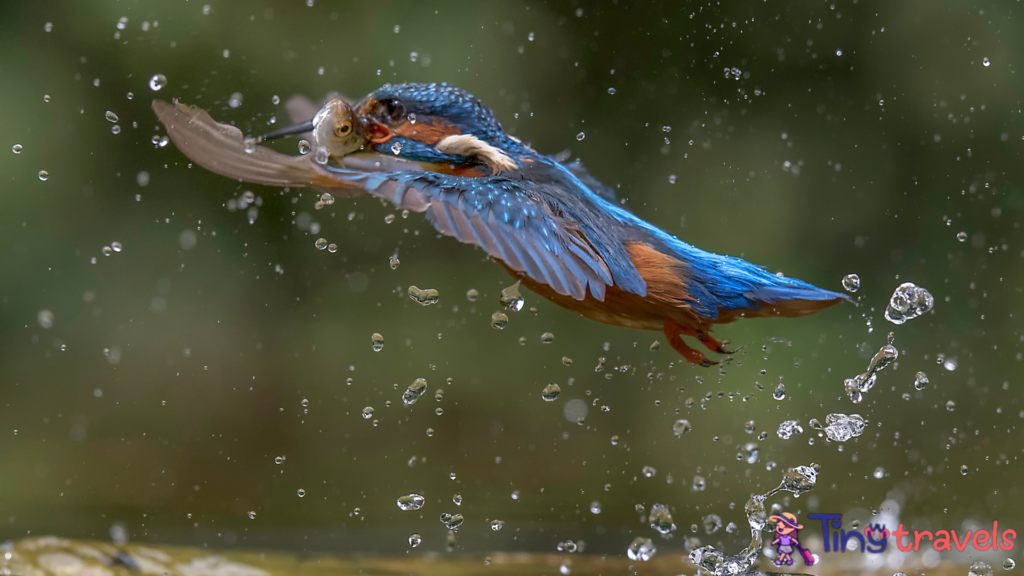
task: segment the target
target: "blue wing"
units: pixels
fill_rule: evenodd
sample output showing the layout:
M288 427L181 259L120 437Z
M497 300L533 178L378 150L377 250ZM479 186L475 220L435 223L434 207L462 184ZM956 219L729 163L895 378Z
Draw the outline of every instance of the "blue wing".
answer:
M559 294L569 295L578 300L585 299L588 286L595 298L603 300L606 287L614 284L613 274L603 257L588 240L577 223L553 212L536 191L521 182L501 177L468 178L432 172L366 172L327 168L344 185L357 187L392 203L398 208L424 213L428 221L441 233L480 247L493 257L501 260L512 270L525 273L534 280L548 285Z

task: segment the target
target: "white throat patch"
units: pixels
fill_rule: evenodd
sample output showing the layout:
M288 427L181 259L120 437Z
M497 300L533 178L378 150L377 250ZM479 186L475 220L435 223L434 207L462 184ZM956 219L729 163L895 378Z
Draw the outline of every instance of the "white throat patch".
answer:
M514 170L518 168L518 164L503 151L472 135L461 134L448 136L439 142L435 147L439 152L447 154L470 156L478 158L492 168L494 175L506 170Z

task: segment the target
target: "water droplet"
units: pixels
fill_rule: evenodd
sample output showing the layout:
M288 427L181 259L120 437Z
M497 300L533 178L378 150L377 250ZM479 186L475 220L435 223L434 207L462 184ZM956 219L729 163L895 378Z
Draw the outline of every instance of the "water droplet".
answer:
M577 134L576 138L578 141L582 141L585 137L585 133L581 131Z
M397 156L401 153L403 146L401 142L396 140L391 146L390 148L393 154Z
M759 445L753 442L748 442L743 447L743 452L741 456L748 464L752 464L756 462L759 456Z
M49 175L48 171L44 170L39 170L38 175L39 180L44 181L48 180L49 176Z
M692 427L688 420L682 419L678 419L673 425L673 432L677 437L681 437L683 435L691 431Z
M627 555L630 560L646 562L652 558L656 552L656 548L651 539L640 536L635 538L627 548Z
M533 41L535 39L535 35L534 32L529 32L528 35L528 39L529 41Z
M432 305L437 303L439 299L439 294L437 290L433 289L421 289L415 286L410 286L408 289L408 297L419 305L424 306Z
M836 51L836 55L838 56L842 56L843 54L843 53L842 49L837 49Z
M412 511L421 509L425 503L425 498L418 494L407 494L409 495L402 496L397 499L397 506L404 511Z
M435 409L435 414L439 416L443 414L443 408L439 407Z
M983 57L982 62L983 66L985 67L989 67L991 64L991 62L988 57Z
M968 576L992 576L992 571L991 566L986 563L982 561L978 561L973 563L970 567Z
M448 529L453 530L457 529L464 521L464 517L460 514L453 515L446 513L442 513L440 516L440 520Z
M946 404L946 409L951 412L955 410L955 403L953 400L949 400Z
M119 253L122 251L123 247L121 243L116 241L112 242L110 246L114 253Z
M934 304L933 296L925 289L917 286L912 283L908 282L902 284L894 291L884 315L887 320L895 324L900 325L931 310Z
M560 394L560 388L558 384L554 383L549 383L542 391L542 398L546 401L550 402L556 400Z
M432 437L434 434L434 429L428 427L425 432L428 437Z
M51 22L46 22L44 25L44 31L47 32L51 32L53 28L53 23Z
M453 498L453 503L458 506L461 506L463 500L461 494L454 494L452 500Z
M590 512L593 514L600 514L602 510L601 502L597 501L593 501L590 505Z
M420 545L422 541L422 537L417 532L409 536L408 540L410 547L415 548Z
M282 455L283 456L276 456L274 460L275 464L280 465L286 460L286 457Z
M104 246L101 250L102 254L105 256L110 256L113 252L112 248L108 246Z
M374 411L373 407L367 406L363 408L361 414L363 419L368 419L372 418Z
M613 95L616 94L616 90L614 87L610 87L606 90L609 95Z
M503 528L504 524L504 521L496 519L492 520L490 525L493 532L494 531L499 531Z
M784 384L780 382L775 388L773 392L773 398L779 401L785 399L786 395L785 388Z
M929 380L927 376L924 372L917 372L915 375L915 380L914 385L917 390L922 390L929 384Z
M651 527L663 535L666 535L677 529L669 510L665 505L656 503L651 508L648 518Z
M1004 570L1012 570L1015 566L1015 562L1012 558L1008 558L1003 562L1002 566Z
M393 223L395 219L395 215L393 214L389 214L385 216L384 221L387 224Z
M392 255L389 259L389 265L392 270L396 270L399 266L400 265L400 261L398 257L396 255Z
M883 467L880 466L875 469L873 473L873 477L876 479L880 479L884 478L885 474L885 471Z
M754 420L750 420L745 423L744 429L747 434L752 434L756 429L756 424Z
M845 442L862 434L867 426L867 421L859 415L855 414L848 415L837 413L827 414L826 418L824 431L830 441L837 442Z
M673 174L668 177L669 184L675 184L677 181L677 176L674 174Z
M963 242L967 240L968 236L966 232L960 231L962 232L957 233L956 237L958 241Z
M849 274L843 277L842 282L843 288L852 293L857 291L860 287L860 277L856 274Z
M657 471L654 467L648 466L644 466L642 469L642 473L645 477L650 478L655 476Z
M518 312L524 307L525 299L519 290L521 282L517 281L516 283L510 286L503 288L501 292L500 302L504 307L506 309Z
M565 561L560 564L559 568L559 572L564 576L568 576L572 571L571 562Z
M22 152L23 148L24 147L20 144L14 144L12 147L12 152L15 154L19 154Z
M469 289L466 293L467 300L471 302L475 302L479 296L479 292L475 289Z
M566 540L566 541L558 543L556 547L558 551L564 551L562 552L572 553L576 552L578 547L576 543L570 540Z
M297 490L297 496L301 498L305 496L306 495L306 491L305 490L300 488L300 489Z
M308 154L311 149L311 145L309 141L301 138L298 142L298 150L301 155Z
M251 153L255 151L257 147L258 142L256 138L252 137L247 137L243 139L243 148L246 153Z
M721 528L722 522L721 517L715 514L710 514L705 516L702 521L704 530L707 535L711 535L717 532Z
M233 109L241 106L244 100L244 95L240 92L234 92L229 96L228 103L229 107Z
M315 242L315 247L319 250L325 250L327 247L328 243L326 239L324 238L318 238Z
M256 512L254 511L249 511L248 513L248 517L251 519L255 519L256 517Z
M377 333L373 333L371 336L371 340L372 346L373 351L378 352L382 350L384 346L384 338L381 334Z
M553 342L554 338L553 334L549 332L546 332L541 335L541 343L545 344L549 344Z
M778 437L782 439L788 439L795 434L802 434L804 430L799 424L799 420L788 420L781 423L777 431Z
M408 386L406 391L402 394L403 403L407 406L414 404L423 394L427 388L427 381L422 378L417 378Z
M330 157L330 153L328 149L322 146L318 146L315 150L314 155L314 161L319 164L323 165L327 164Z
M502 330L508 323L508 317L504 314L500 312L496 312L492 314L491 321L491 326L495 329Z
M168 81L166 77L162 74L155 74L150 78L149 82L149 86L152 91L159 91L166 85Z
M323 192L320 197L320 201L325 205L332 205L335 201L334 196L327 192Z
M113 112L109 110L105 112L105 119L112 123L117 123L119 120L118 116Z

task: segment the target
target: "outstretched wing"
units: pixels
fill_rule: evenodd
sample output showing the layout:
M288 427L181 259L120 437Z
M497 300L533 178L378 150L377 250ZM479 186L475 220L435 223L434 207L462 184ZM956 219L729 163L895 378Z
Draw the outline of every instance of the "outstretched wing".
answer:
M331 175L324 166L317 164L310 155L292 156L281 154L265 147L255 146L248 153L245 149L242 132L236 127L216 122L201 108L180 103L169 103L155 99L152 104L153 109L167 130L168 135L182 153L195 163L211 171L237 180L274 186L317 187L342 188L331 192L338 196L353 196L366 195L365 191L348 186Z
M597 251L587 240L576 224L555 213L543 200L543 191L503 177L468 178L433 172L390 172L370 173L341 169L327 168L334 176L348 185L357 186L394 204L397 208L423 212L438 231L466 243L477 245L509 267L547 285L560 294L583 300L588 288L596 299L603 300L606 287L613 284L612 272Z
M214 172L237 180L275 186L310 187L329 190L336 196L374 195L391 202L398 208L424 213L438 231L466 243L477 245L512 269L547 285L560 294L583 300L589 290L596 299L603 300L607 286L613 285L613 275L603 258L587 239L576 223L553 211L543 199L545 191L527 182L513 181L504 177L468 178L425 171L416 166L399 165L402 171L385 171L396 167L394 160L383 158L376 162L346 158L345 162L361 170L350 170L317 164L310 156L288 156L257 145L246 151L241 131L232 126L217 123L204 111L197 107L154 100L153 107L178 149L195 163Z

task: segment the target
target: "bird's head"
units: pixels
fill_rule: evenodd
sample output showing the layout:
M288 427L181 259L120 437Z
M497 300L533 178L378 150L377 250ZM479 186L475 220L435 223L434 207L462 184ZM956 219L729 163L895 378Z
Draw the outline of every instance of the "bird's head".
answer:
M360 121L360 129L371 146L379 153L418 162L434 170L450 172L475 171L481 173L496 173L519 168L514 152L520 147L516 141L506 135L490 109L464 90L442 83L388 85L376 90L355 106L355 111Z

